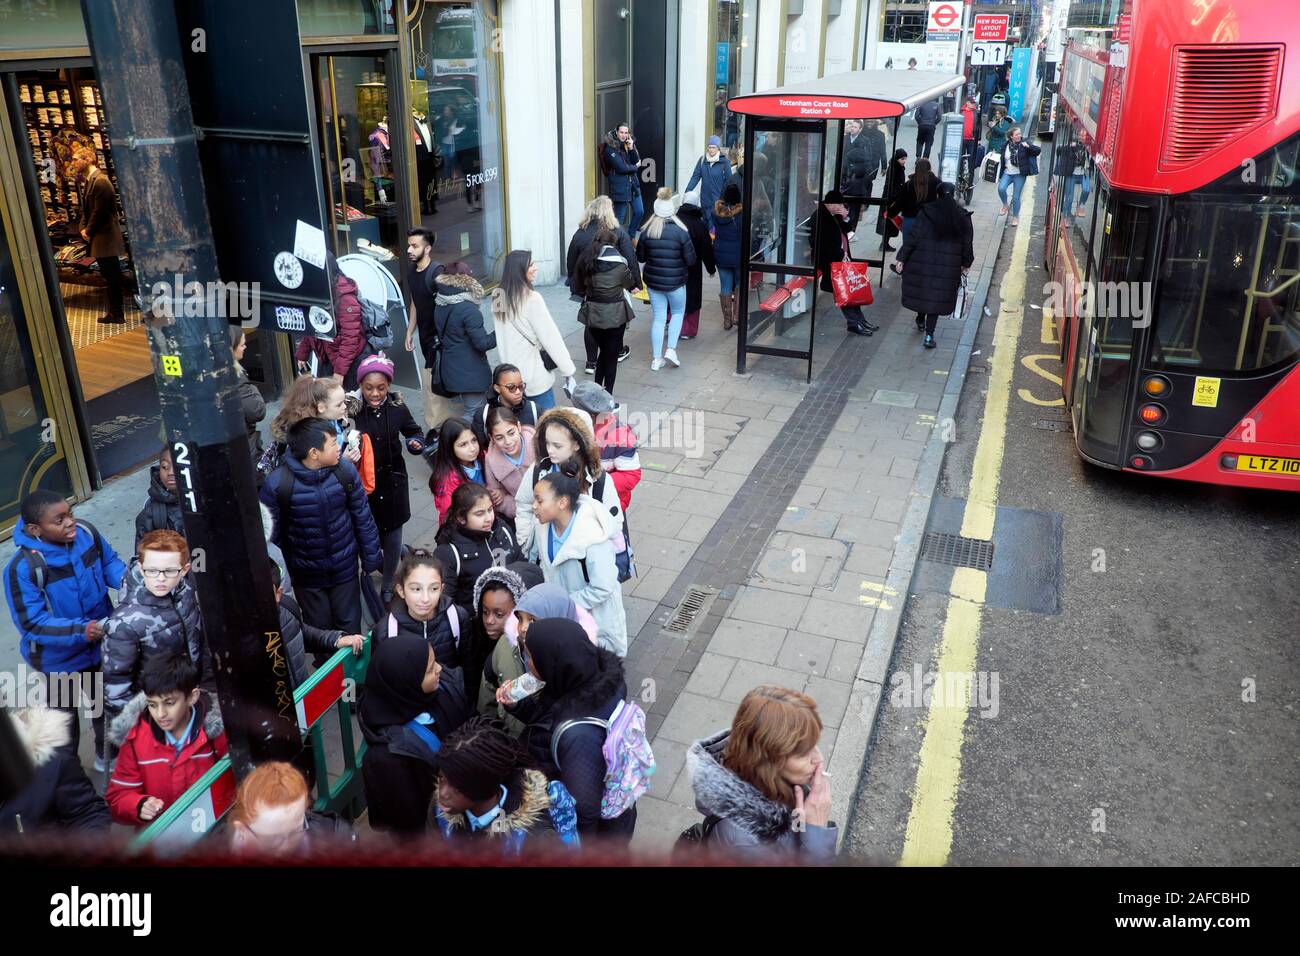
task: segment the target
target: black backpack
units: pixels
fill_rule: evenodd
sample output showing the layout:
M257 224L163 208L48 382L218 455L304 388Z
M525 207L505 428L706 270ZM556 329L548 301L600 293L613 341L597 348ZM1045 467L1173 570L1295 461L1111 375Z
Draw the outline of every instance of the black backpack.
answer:
M43 554L37 549L20 547L21 553L27 557L28 565L32 578L45 598L48 606L49 600L45 593L45 587L47 576L47 565ZM92 547L81 560L87 566L98 564L102 560L101 535L91 523L83 519L77 519L75 524L86 529L92 536ZM109 583L108 586L117 589L117 585ZM165 520L162 527L166 527Z
M692 825L682 832L674 843L673 855L696 852L704 848L710 841L714 831L723 818L717 815L708 815L703 820Z
M284 533L283 524L291 506L292 493L294 481L292 473L287 467L282 467L285 476L279 480L275 487L276 498L279 511L280 535L279 549L285 555L286 565L290 560L288 536ZM341 463L333 467L332 471L342 486L346 496L350 498L352 491L356 487L359 476L354 468L351 475L343 471Z

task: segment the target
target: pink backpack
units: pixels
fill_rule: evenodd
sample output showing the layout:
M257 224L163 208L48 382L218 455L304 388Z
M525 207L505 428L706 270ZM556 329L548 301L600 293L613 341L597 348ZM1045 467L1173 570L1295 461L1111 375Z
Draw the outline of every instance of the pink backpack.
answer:
M656 767L654 755L646 734L644 713L637 703L620 701L609 721L593 717L562 721L552 734L551 760L559 770L558 743L563 733L572 726L582 724L598 725L607 731L602 750L606 767L605 781L601 804L601 818L614 819L631 807L648 788Z

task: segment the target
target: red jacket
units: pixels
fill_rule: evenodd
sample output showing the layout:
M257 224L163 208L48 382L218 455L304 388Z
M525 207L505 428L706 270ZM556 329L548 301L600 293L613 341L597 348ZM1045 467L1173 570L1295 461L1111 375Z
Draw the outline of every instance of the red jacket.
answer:
M975 138L975 119L976 111L973 106L968 104L961 109L963 117L963 138L966 140L971 140Z
M122 746L105 794L114 822L140 828L148 826L139 816L139 807L148 796L163 799L165 810L224 756L228 749L220 710L201 694L190 736L178 754L148 713L144 694L140 692L112 723L108 739Z
M365 348L365 333L356 283L340 272L336 282L336 319L337 327L334 340L330 342L322 341L310 336L301 339L295 351L295 361L306 361L314 351L322 362L328 362L333 373L346 377Z
M602 463L614 484L621 506L625 511L629 508L632 489L641 481L642 471L638 453L638 440L631 428L610 417L594 429L594 436L601 453Z

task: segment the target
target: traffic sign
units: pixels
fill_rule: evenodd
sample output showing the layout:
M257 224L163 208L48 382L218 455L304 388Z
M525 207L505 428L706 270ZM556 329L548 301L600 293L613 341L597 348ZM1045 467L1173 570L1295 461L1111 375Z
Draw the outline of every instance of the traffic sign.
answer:
M1008 44L1004 42L976 42L972 44L971 55L971 66L999 66L1006 62L1008 50Z
M927 29L927 41L934 39L946 39L959 33L961 26L963 4L954 0L931 0L928 6Z
M977 42L985 41L1004 42L1008 39L1009 15L1001 14L975 14L973 28L973 40Z

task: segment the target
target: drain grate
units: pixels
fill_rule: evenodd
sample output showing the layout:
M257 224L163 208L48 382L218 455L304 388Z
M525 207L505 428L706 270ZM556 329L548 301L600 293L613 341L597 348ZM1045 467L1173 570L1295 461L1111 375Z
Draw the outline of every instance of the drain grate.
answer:
M694 624L712 602L718 592L714 589L695 586L691 586L663 629L665 632L682 635L691 631Z
M991 570L994 556L994 542L964 537L952 534L928 532L924 537L921 552L921 558L956 567L966 567L987 571Z

